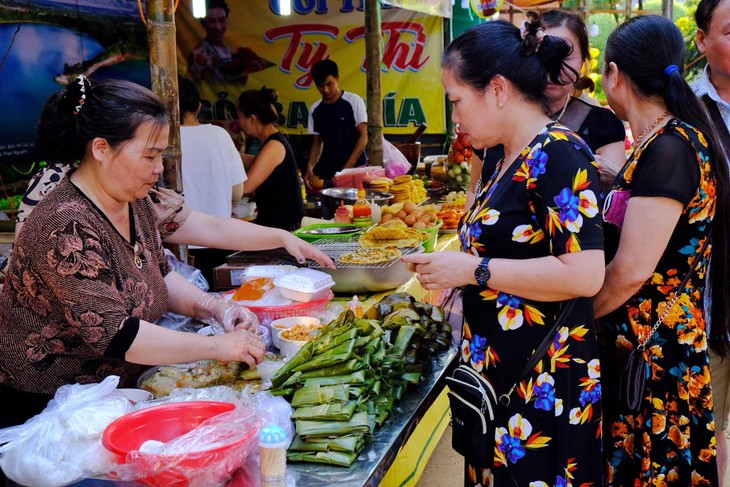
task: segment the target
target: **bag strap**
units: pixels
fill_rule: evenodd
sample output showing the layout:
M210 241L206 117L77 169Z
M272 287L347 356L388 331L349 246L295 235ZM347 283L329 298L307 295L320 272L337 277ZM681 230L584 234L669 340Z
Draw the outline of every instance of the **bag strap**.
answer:
M701 248L692 263L682 283L675 289L674 294L668 305L656 321L646 338L638 345L637 349L642 352L645 350L646 346L680 297L682 289L684 289L693 273L696 269L701 257L704 253L711 239L712 231L714 229L711 229Z
M512 386L509 391L499 397L499 402L505 406L509 405L511 399L511 395L519 382L528 376L537 364L547 352L554 339L555 334L560 327L567 321L575 306L577 299L571 299L565 303L559 315L541 343L540 343Z

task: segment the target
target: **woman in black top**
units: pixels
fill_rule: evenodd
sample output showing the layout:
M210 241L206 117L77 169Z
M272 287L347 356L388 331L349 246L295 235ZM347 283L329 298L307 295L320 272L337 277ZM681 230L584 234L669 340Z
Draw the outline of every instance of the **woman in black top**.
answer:
M304 213L301 182L297 172L296 160L292 149L284 135L279 132L276 125L278 114L273 104L278 98L276 91L265 87L259 90L247 90L239 96L239 123L246 136L255 138L263 145L247 172L248 178L244 184L244 193L255 192L258 215L254 223L266 226L279 228L290 231L298 228Z
M585 76L577 79L574 84L562 85L549 82L546 91L549 104L550 117L579 135L593 152L600 167L603 185L609 185L613 180L616 173L625 163L625 130L623 124L612 111L586 102L580 98L573 96L575 91L594 90L593 80ZM578 72L590 60L588 36L584 22L579 16L559 10L553 10L542 13L542 23L546 26L545 33L563 38L572 45L573 50L566 62ZM492 148L476 151L477 158L473 161L467 206L472 202L479 181L487 182L492 175L497 164L504 156L503 147L497 146Z

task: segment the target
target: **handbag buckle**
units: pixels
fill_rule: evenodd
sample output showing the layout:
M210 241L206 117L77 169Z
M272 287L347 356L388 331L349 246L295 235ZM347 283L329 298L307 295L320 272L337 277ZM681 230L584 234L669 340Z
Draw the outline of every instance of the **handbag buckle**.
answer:
M511 399L509 395L505 394L504 394L499 397L499 401L504 407L509 406Z

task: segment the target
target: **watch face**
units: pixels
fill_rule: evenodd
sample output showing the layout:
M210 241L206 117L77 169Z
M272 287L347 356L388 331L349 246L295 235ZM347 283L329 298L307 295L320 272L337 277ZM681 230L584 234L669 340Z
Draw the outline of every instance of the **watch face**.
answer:
M490 271L486 263L482 263L476 268L475 273L475 277L478 284L482 286L486 286L488 281L490 277Z

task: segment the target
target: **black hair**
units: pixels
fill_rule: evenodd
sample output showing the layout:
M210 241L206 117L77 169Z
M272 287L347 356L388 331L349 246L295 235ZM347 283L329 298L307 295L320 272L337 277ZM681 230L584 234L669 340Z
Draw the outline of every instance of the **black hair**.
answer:
M590 60L590 47L588 34L585 23L581 17L573 13L568 12L564 10L556 9L542 12L542 23L546 28L564 27L570 31L577 40L581 55L582 62L585 63ZM577 80L574 84L576 89L581 91L586 90L593 92L595 89L595 84L592 79L586 76L579 76Z
M527 99L541 105L546 114L551 109L545 93L548 79L557 84L570 84L577 78L577 72L564 61L571 52L571 46L560 37L544 35L543 26L538 15L534 12L527 12L527 20L523 28L525 36L523 40L520 29L508 22L501 20L492 21L471 27L451 42L444 52L441 68L453 71L457 79L479 92L483 92L493 77L500 75L512 82ZM575 76L570 80L563 79L563 72L571 73Z
M273 89L263 87L259 90L246 90L239 96L238 105L240 112L247 116L255 115L262 124L277 123L279 116L274 104L278 99L278 93Z
M148 121L154 121L160 128L169 123L169 116L165 105L160 98L148 89L129 81L117 80L105 80L93 85L82 75L68 85L66 89L52 95L43 108L37 131L37 146L39 154L48 162L69 163L81 160L85 155L87 144L97 137L105 139L113 149L117 149L125 143L133 139L139 126Z
M337 64L333 60L329 59L323 59L314 64L311 71L313 79L316 85L324 82L328 76L332 76L336 79L339 75L339 69Z
M708 32L711 21L715 10L719 5L722 0L701 0L696 8L695 14L696 26L706 32Z
M730 351L727 338L730 327L730 316L724 307L730 300L730 260L730 181L727 164L721 156L722 152L718 136L702 103L696 96L682 75L685 43L681 32L670 19L661 16L645 15L632 18L619 26L608 38L605 53L605 66L612 62L628 77L640 94L646 97L659 97L664 100L668 110L679 119L693 126L705 135L709 147L710 163L716 178L716 195L715 214L713 219L712 262L710 276L710 292L712 300L710 347L722 357ZM649 51L646 47L646 39L652 39L653 48ZM665 69L673 65L678 68L665 75Z
M191 80L178 76L178 92L179 96L180 118L182 123L185 113L196 113L200 106L200 100L201 100L199 91Z
M225 0L207 0L206 5L206 11L211 10L217 8L222 8L225 12L226 18L229 16L230 10ZM203 20L205 19L200 19Z

